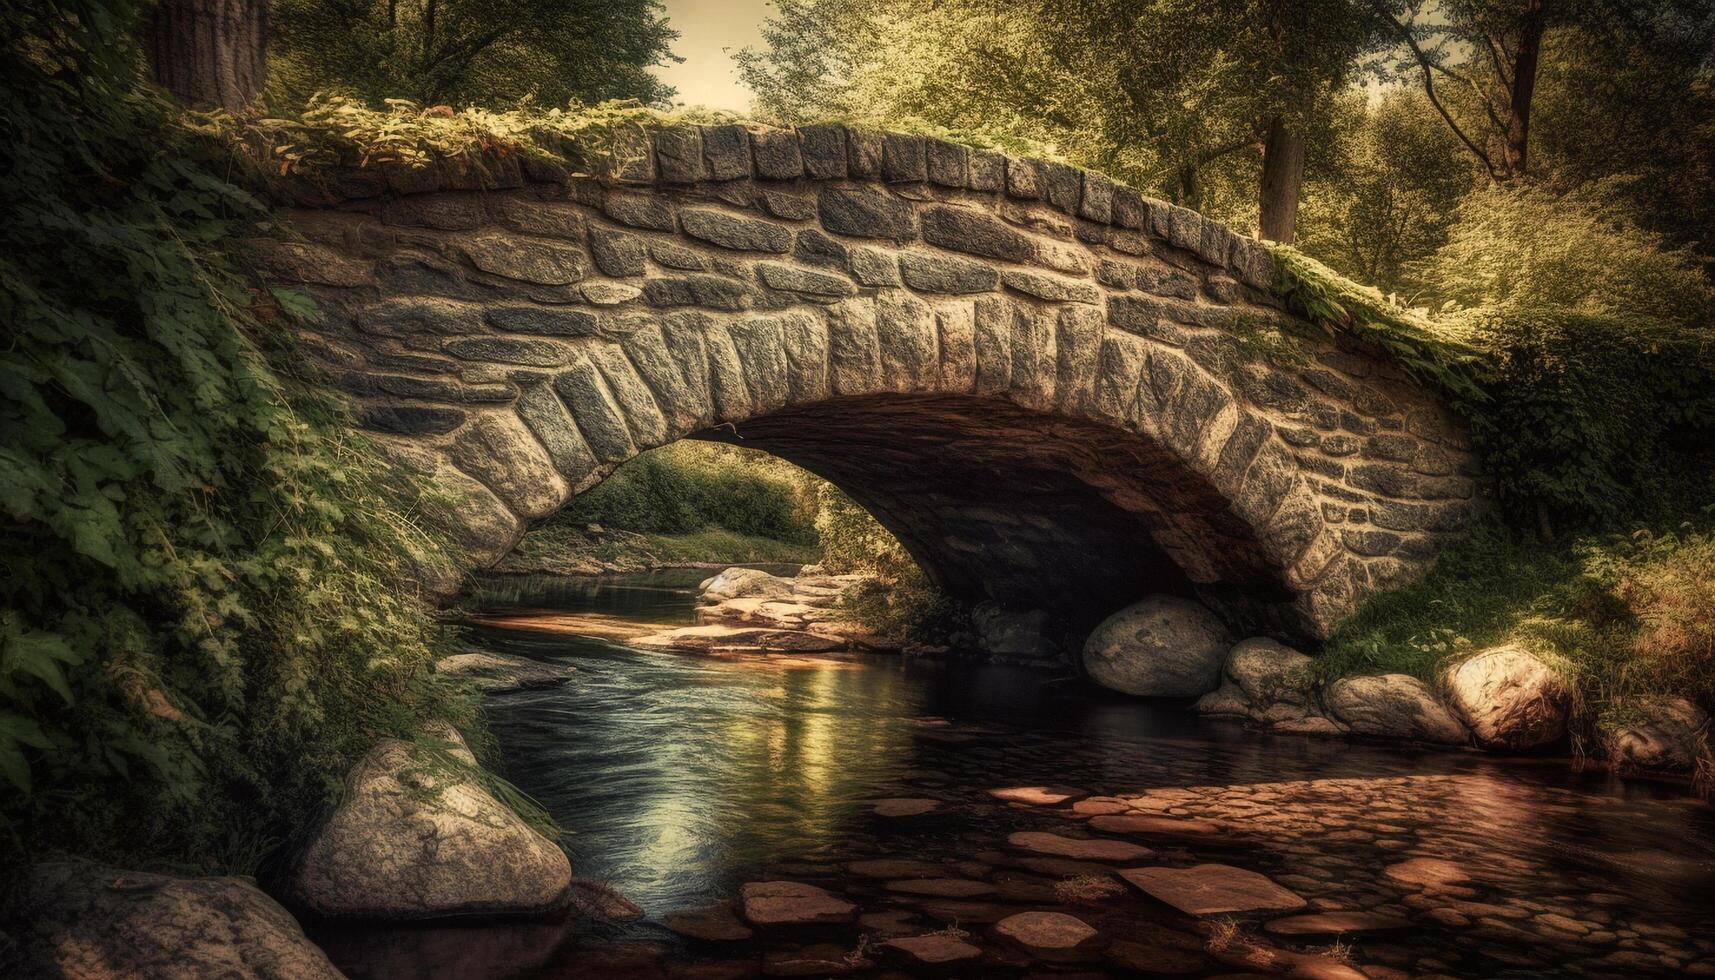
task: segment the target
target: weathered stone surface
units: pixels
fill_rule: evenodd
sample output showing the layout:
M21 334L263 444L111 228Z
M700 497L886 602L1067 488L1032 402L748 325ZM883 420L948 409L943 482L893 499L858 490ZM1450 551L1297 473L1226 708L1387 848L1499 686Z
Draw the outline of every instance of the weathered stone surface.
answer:
M822 226L832 233L861 237L890 239L905 242L914 236L912 210L907 202L883 191L860 188L825 188L818 195L818 210Z
M1604 734L1611 762L1623 768L1662 771L1688 771L1710 755L1710 718L1702 709L1686 698L1656 698L1625 701L1618 706L1618 720Z
M949 935L939 933L913 937L895 937L880 944L883 951L897 953L901 959L909 963L934 966L977 959L982 955L982 950L978 947Z
M1037 958L1056 961L1085 959L1093 955L1100 939L1098 931L1083 920L1064 913L1036 911L1011 915L994 924L989 933L995 940L1014 946Z
M1551 668L1522 647L1506 646L1484 651L1458 665L1449 676L1448 687L1453 706L1471 730L1478 743L1489 748L1513 750L1528 749L1555 742L1564 735L1571 699L1570 689Z
M1054 635L1049 615L1045 610L1008 610L991 601L984 601L971 609L972 625L976 632L980 649L997 656L1030 660L1040 660L1055 657L1061 652L1060 644Z
M947 205L936 205L924 209L920 217L922 238L931 244L974 255L1013 262L1027 262L1035 258L1038 249L1035 240L992 215L976 209Z
M339 980L343 976L305 935L290 913L244 878L184 878L130 871L77 861L56 861L33 865L10 875L5 903L0 906L0 936L10 936L10 942L0 942L0 964L18 977L57 977L80 980L114 977L198 980Z
M1308 704L1312 697L1310 670L1313 659L1270 638L1254 637L1237 643L1229 653L1224 668L1225 676L1239 688L1247 699L1262 704Z
M1238 325L1282 321L1268 250L1194 213L1147 199L1098 175L923 137L835 127L674 126L616 134L616 164L589 178L530 162L500 161L486 177L467 166L340 175L285 216L308 241L256 252L278 282L310 291L330 315L304 328L306 353L338 369L334 384L359 399L358 416L377 433L422 444L439 468L477 414L464 406L512 404L574 493L657 441L704 430L747 438L759 426L787 450L822 457L911 542L936 579L961 599L1060 612L1082 624L1150 592L1198 593L1245 630L1320 636L1366 594L1422 566L1442 538L1462 527L1481 493L1462 433L1439 400L1379 354L1337 338L1313 345L1302 364L1246 357ZM1251 717L1281 730L1339 724L1286 703L1246 705ZM466 452L457 463L517 506L518 481L488 473ZM447 528L473 555L504 551L467 527ZM858 413L875 425L831 434ZM946 434L943 452L919 436Z
M1465 727L1422 681L1404 674L1343 678L1334 682L1324 694L1324 700L1331 715L1358 734L1410 739L1443 744L1463 744L1469 739Z
M515 414L508 412L490 412L472 419L446 447L447 456L458 467L484 484L515 513L526 520L539 519L558 509L570 495L570 488L542 446Z
M909 895L919 895L949 898L968 898L995 893L996 887L986 882L969 879L943 878L914 878L889 882L886 887L891 891Z
M993 290L998 284L999 276L995 269L985 264L941 255L908 251L900 254L899 259L902 278L907 286L923 292L960 294L980 293Z
M1261 874L1228 865L1202 864L1186 868L1155 867L1128 869L1116 872L1121 878L1141 891L1187 914L1197 916L1299 909L1307 905L1305 899Z
M790 249L793 236L789 230L773 223L719 211L696 209L686 209L680 213L680 222L686 234L722 247L737 250L784 253Z
M1099 838L1091 839L1067 837L1051 833L1022 831L1008 835L1008 845L1036 854L1090 861L1117 862L1141 860L1154 856L1154 850L1126 841Z
M856 906L814 885L787 881L749 882L740 889L743 915L751 924L759 926L782 926L848 922L855 918Z
M740 598L783 598L793 594L793 585L791 581L759 569L740 567L733 567L724 570L699 585L699 602L711 603Z
M857 287L852 281L842 276L780 264L763 262L758 264L757 269L761 280L770 287L776 289L832 297L851 296L857 294Z
M514 237L488 235L466 240L462 249L471 263L484 272L525 282L546 285L564 285L578 282L585 276L587 268L585 257L581 250L565 244Z
M468 681L485 694L496 694L558 686L567 682L577 669L569 665L531 660L524 657L477 651L449 655L436 663L436 673Z
M1083 649L1083 665L1093 682L1126 694L1155 697L1195 697L1215 688L1231 640L1225 626L1206 608L1190 600L1169 596L1154 596L1109 617L1092 632Z
M319 915L338 918L417 919L477 914L536 913L563 905L572 875L565 854L496 800L469 775L408 742L385 738L351 771L342 802L316 834L286 882L292 899ZM469 760L468 753L449 731L448 758Z

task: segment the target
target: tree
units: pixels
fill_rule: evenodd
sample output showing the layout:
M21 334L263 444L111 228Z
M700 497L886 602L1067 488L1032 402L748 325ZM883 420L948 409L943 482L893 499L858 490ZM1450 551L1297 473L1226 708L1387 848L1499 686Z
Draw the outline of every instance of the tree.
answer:
M250 105L267 78L266 50L268 19L268 0L158 0L152 31L153 67L156 80L174 94L195 105L218 106L236 113Z
M1361 55L1380 39L1380 23L1362 1L1315 4L1232 0L948 0L927 4L906 0L783 0L763 29L767 49L742 52L739 69L764 110L793 121L834 114L887 125L923 121L952 130L1036 142L1077 162L1160 192L1171 200L1234 221L1264 219L1266 235L1289 240L1306 158L1326 124L1330 103Z
M528 99L551 105L628 98L663 105L674 93L648 70L673 58L668 47L678 34L668 26L659 0L277 0L276 88L295 101L317 90L336 90L373 100L400 97L426 103L501 105Z
M1711 19L1709 0L1408 0L1401 10L1397 0L1367 0L1376 13L1387 22L1407 53L1404 59L1444 123L1496 182L1512 182L1530 173L1530 138L1545 47L1558 35L1579 34L1587 44L1614 53L1672 41L1683 51L1689 44L1706 73ZM1625 71L1624 61L1600 58L1614 71Z
M1477 166L1444 126L1419 90L1394 86L1372 101L1363 91L1352 90L1344 98L1335 124L1339 133L1325 152L1327 162L1306 186L1300 245L1343 273L1387 291L1410 290L1413 269L1445 243L1461 201L1480 177Z

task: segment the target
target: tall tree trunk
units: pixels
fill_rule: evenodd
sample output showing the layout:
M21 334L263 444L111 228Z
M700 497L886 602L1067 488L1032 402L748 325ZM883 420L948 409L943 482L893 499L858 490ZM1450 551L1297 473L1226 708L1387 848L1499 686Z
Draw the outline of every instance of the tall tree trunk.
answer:
M1513 74L1503 146L1503 158L1507 175L1514 178L1525 176L1527 168L1528 130L1542 38L1546 27L1546 20L1543 0L1530 0L1521 23L1513 64Z
M250 104L266 79L267 0L159 0L153 27L154 69L156 80L180 98L194 105L218 106L237 113Z
M1263 154L1263 168L1260 184L1258 237L1288 245L1294 241L1296 219L1305 162L1305 140L1281 115L1270 118Z

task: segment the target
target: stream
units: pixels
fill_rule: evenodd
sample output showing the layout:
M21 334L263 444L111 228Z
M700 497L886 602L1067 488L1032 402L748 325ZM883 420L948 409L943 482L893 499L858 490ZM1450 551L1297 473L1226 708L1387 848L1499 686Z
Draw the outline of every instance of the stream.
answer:
M577 666L567 685L494 696L487 708L508 777L573 833L567 843L576 875L605 882L645 909L645 919L621 925L580 920L397 927L311 925L311 933L353 978L879 976L1139 976L1499 977L1715 975L1715 810L1676 787L1572 770L1563 759L1520 760L1358 741L1270 735L1184 709L1105 696L1076 680L1017 667L860 654L699 656L643 651L585 636L474 627L478 647ZM668 627L692 623L696 583L710 572L678 570L584 580L533 580L487 598L491 611L613 618ZM811 883L856 906L856 922L758 930L750 939L705 942L663 926L669 914L726 907L747 881ZM1306 900L1297 911L1194 918L1113 877L1114 869L1214 864L1261 873ZM992 923L1031 909L1071 914L1097 931L1098 939L1053 955L992 933ZM979 948L982 956L931 969L882 942L932 933ZM1155 852L1149 858L1097 859L1076 846L1090 838L1129 841ZM1148 830L1114 831L1113 814L1161 818ZM1066 846L1040 847L1043 832L1074 840Z

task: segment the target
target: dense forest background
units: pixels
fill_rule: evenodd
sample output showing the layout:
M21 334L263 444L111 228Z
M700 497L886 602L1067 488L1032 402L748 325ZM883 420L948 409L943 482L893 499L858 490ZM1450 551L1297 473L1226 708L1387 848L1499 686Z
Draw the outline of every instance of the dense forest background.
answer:
M685 113L648 69L671 57L675 32L651 0L66 0L0 4L0 86L9 143L0 175L0 501L0 858L67 850L128 862L267 873L334 798L349 764L380 735L415 736L429 720L448 719L484 748L475 697L436 675L433 662L455 642L417 586L451 569L431 515L453 503L409 474L382 467L350 419L315 393L284 327L314 307L255 278L235 242L276 228L256 182L308 159L429 161L545 129L583 139ZM780 0L761 47L737 58L762 122L832 119L930 132L1074 161L1277 242L1306 314L1328 327L1408 324L1466 350L1475 388L1451 394L1471 425L1500 502L1499 513L1423 581L1366 606L1329 644L1319 668L1332 674L1402 670L1426 676L1480 644L1525 637L1578 679L1589 741L1627 696L1671 693L1715 700L1715 537L1710 534L1715 413L1715 3L1710 0L1251 0ZM646 495L707 480L662 462L586 506L658 521ZM728 506L749 491L716 487L697 521L807 537L780 504ZM899 576L898 559L860 533L848 560ZM862 527L834 497L817 510Z

